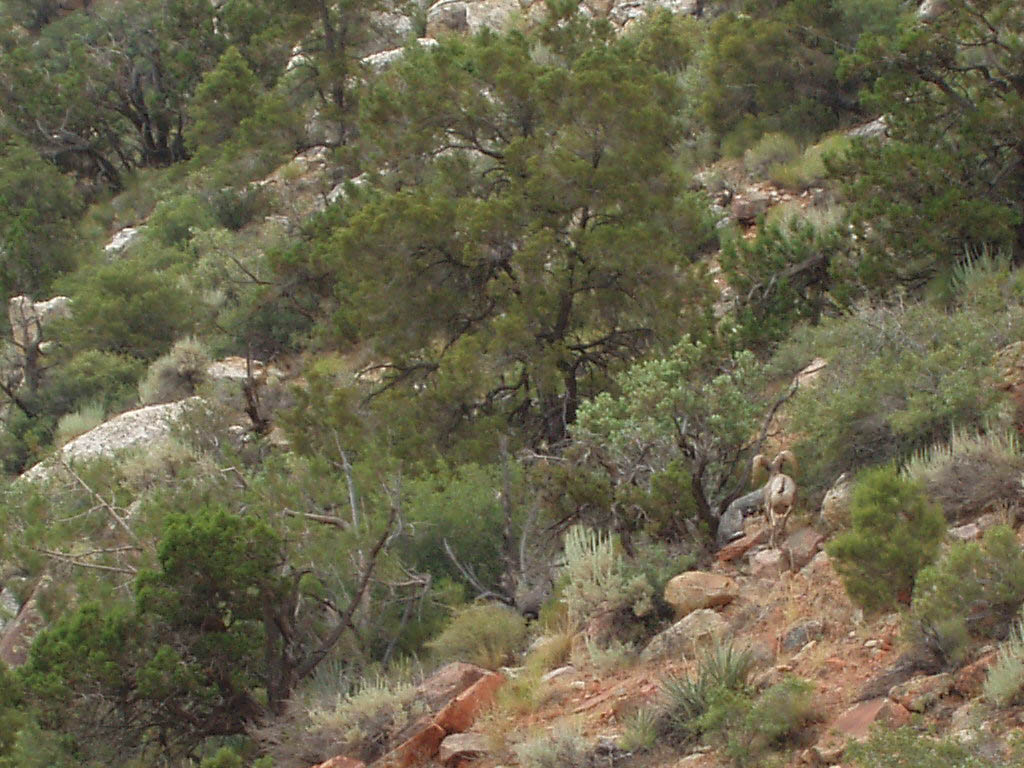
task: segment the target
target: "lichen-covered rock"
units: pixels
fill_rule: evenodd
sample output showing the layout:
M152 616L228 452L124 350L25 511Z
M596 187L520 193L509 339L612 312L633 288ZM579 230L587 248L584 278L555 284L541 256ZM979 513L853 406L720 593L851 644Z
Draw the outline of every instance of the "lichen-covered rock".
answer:
M821 638L824 633L824 623L816 619L812 619L800 623L790 628L783 637L782 646L783 650L790 651L798 650L811 641Z
M441 744L437 757L437 762L444 766L454 766L465 760L475 760L490 752L488 739L485 735L477 733L463 733L448 735Z
M722 574L698 571L689 571L674 577L667 583L664 592L664 600L673 607L677 619L682 618L696 610L704 608L712 608L729 604L739 595L739 588L734 580Z
M691 613L652 639L641 654L640 660L644 662L673 657L681 657L695 654L726 636L729 630L728 624L716 611L709 609L701 609Z

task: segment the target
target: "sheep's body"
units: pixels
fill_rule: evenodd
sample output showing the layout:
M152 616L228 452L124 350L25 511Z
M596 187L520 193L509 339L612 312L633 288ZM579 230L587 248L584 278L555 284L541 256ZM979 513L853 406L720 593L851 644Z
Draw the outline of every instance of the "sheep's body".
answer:
M762 506L769 528L769 546L774 548L779 537L784 535L787 521L796 500L797 487L793 478L782 472L782 465L787 461L795 465L795 458L790 451L782 451L769 463L764 455L759 454L753 459L754 470L762 466L769 472L769 479L764 488L764 495Z

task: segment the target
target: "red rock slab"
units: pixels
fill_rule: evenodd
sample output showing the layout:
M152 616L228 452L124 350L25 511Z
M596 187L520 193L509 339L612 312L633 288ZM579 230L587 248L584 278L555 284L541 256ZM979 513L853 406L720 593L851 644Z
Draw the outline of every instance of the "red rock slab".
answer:
M456 697L438 713L434 722L447 734L464 732L470 728L479 712L492 702L498 689L504 684L505 679L503 675L493 672L483 677Z
M838 716L830 725L828 729L845 737L860 740L867 737L871 726L876 722L881 723L894 727L899 727L908 723L910 719L910 713L903 706L884 697L880 697L856 704Z
M719 562L730 562L740 558L748 551L755 546L762 543L767 540L767 530L763 528L755 532L733 542L725 546L717 553L716 558Z
M436 755L446 735L445 730L436 724L432 722L372 765L376 768L411 768L432 758Z
M980 695L989 669L996 660L997 652L992 651L964 667L955 675L953 688L968 699Z

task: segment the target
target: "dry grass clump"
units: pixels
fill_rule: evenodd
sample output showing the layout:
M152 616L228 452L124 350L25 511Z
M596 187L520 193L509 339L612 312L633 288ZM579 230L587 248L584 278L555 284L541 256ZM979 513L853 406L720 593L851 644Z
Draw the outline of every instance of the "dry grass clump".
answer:
M989 432L982 434L956 431L948 442L936 444L918 453L909 460L904 468L904 474L922 483L930 499L941 505L947 521L956 522L1002 506L1015 515L1024 501L1021 478L1024 473L1024 460L1017 437L1011 432Z

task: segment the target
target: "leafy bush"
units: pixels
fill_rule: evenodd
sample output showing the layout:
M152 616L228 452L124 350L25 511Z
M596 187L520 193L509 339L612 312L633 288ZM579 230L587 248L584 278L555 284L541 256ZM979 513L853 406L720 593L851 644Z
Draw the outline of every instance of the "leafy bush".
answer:
M467 661L489 669L495 669L509 663L521 648L527 632L525 619L515 610L497 603L485 603L466 607L457 611L450 623L439 636L427 644L440 659Z
M569 727L561 727L549 734L540 735L529 739L516 747L515 752L522 768L585 768L590 765L592 751L587 745L579 728Z
M737 768L763 764L764 755L770 749L781 745L819 716L812 696L813 686L807 681L795 678L789 678L769 688L757 697L753 697L740 690L719 687L711 694L707 712L698 719L698 726L710 740L723 744L725 752Z
M939 562L922 570L918 575L906 629L908 639L949 663L957 663L962 659L971 638L996 639L1003 638L1024 601L1024 554L1016 540L1013 530L1006 526L996 526L986 532L982 542L956 543Z
M565 570L567 581L563 594L567 605L569 620L579 627L589 619L601 613L610 613L619 620L627 623L650 612L653 608L653 590L644 576L639 574L628 576L622 556L616 551L616 542L612 537L582 526L574 526L565 535Z
M850 507L851 527L828 544L826 549L842 579L847 592L854 601L868 610L880 610L893 606L896 602L909 600L917 572L935 558L945 532L945 522L939 507L928 500L919 484L901 476L893 466L887 466L864 471L856 481L851 493Z
M1012 629L1009 637L1000 647L995 664L989 668L983 688L984 698L996 707L1006 707L1018 702L1024 692L1024 620L1019 620Z
M270 209L270 197L265 187L257 185L248 185L239 190L227 187L220 190L211 196L210 203L213 215L219 225L230 231L238 231L254 220L263 215Z
M370 762L384 752L393 736L426 712L424 705L416 700L414 687L406 683L392 683L379 678L365 681L355 692L338 699L334 706L326 709L314 708L309 712L310 724L306 740L317 753L341 753Z
M1024 474L1024 459L1016 436L1013 432L991 431L981 434L955 430L950 441L936 444L915 454L904 468L905 474L921 483L930 498L940 504L948 521L954 522L1001 505L1010 508L1017 507L1024 494L1020 479Z
M794 450L803 460L803 477L809 487L826 488L838 474L892 459L902 460L926 446L948 437L954 429L979 429L999 416L1005 398L991 383L995 377L993 354L1024 332L1024 317L1019 300L1006 296L997 309L986 297L970 298L952 312L927 302L906 307L866 307L846 316L822 320L818 326L799 328L780 346L773 363L782 371L795 372L819 355L829 360L812 387L800 388L788 411L801 436Z
M916 768L999 768L1007 763L987 759L978 754L976 748L951 740L942 740L920 733L909 727L894 729L875 728L866 741L851 744L845 754L859 768L905 768L909 766Z
M151 364L144 379L139 383L139 396L142 403L146 405L170 402L183 399L194 394L201 383L205 380L210 358L205 346L192 336L177 342L167 354L160 357Z
M851 140L844 134L837 134L827 138L816 144L809 147L798 157L778 162L767 169L768 177L778 184L789 189L800 190L822 183L827 177L826 157L839 156L849 147Z
M67 413L90 403L99 403L108 411L121 411L135 402L138 379L144 370L144 362L129 356L95 350L87 350L74 355L71 359L50 371L46 379L43 395L47 410L54 414Z
M763 136L743 154L744 165L748 173L758 177L764 177L772 167L792 162L802 153L798 144L792 137L783 133L770 133Z
M55 445L62 446L79 436L93 429L103 423L105 416L105 411L102 404L94 403L83 406L76 411L64 415L58 420L54 438Z
M663 703L659 713L658 731L672 740L686 742L698 737L704 730L701 719L710 709L713 699L723 691L729 692L746 693L748 677L753 668L753 657L747 650L738 650L731 644L718 644L704 654L700 660L695 674L665 679L662 683L662 693Z
M157 205L148 221L147 236L154 238L158 243L168 246L180 246L188 243L195 231L209 228L215 225L214 217L208 206L197 195L185 193L165 200Z

